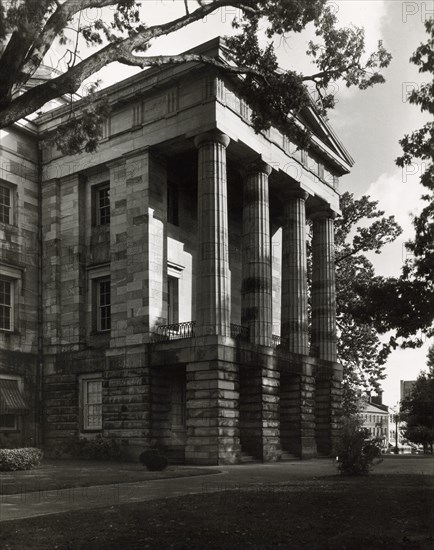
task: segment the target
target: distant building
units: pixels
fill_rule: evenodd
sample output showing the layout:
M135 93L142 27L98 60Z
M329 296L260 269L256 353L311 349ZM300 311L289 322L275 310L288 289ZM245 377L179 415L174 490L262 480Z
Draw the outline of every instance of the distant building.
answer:
M389 408L381 403L381 396L376 396L368 399L361 414L364 422L363 426L368 429L372 438L380 439L382 448L387 449L389 445L389 432L390 428L389 419Z
M408 397L411 393L416 382L416 380L407 381L401 380L400 383L400 398L401 402Z

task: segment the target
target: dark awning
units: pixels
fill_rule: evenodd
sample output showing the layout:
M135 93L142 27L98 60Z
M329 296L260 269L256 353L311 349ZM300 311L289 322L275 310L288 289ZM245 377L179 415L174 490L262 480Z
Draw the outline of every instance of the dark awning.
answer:
M19 388L17 380L9 379L0 379L0 413L4 414L7 413L20 413L28 410L29 408L25 401L24 397Z

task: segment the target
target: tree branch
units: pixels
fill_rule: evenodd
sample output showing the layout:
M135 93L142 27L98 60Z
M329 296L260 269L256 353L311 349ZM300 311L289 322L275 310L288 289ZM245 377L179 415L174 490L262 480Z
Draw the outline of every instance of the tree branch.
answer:
M25 11L26 16L19 20L0 57L0 105L7 103L12 96L12 90L17 77L20 73L20 69L33 42L39 34L41 26L50 3L50 0L40 0L39 4L32 10L28 14L27 5L23 4L18 8Z
M41 107L49 101L64 94L76 92L84 80L108 64L126 58L128 54L138 48L142 47L152 39L174 32L194 22L202 19L219 8L227 6L239 7L242 3L235 0L216 0L210 4L206 4L187 15L163 24L143 29L135 34L117 43L112 43L103 48L58 77L36 87L15 98L10 104L0 111L0 128L7 126L30 114ZM109 0L82 0L87 5L108 5L113 2ZM69 0L61 7L72 3L76 6L75 0ZM220 66L227 69L225 65Z
M161 66L173 64L180 64L192 62L198 62L211 65L230 73L237 74L250 74L261 79L265 82L267 82L266 76L258 70L248 67L241 67L228 65L221 62L214 58L198 54L186 54L166 56L149 56L143 57L134 55L129 52L124 52L117 60L124 64L132 66L137 66L143 69L147 67Z
M64 4L59 4L56 10L50 17L46 23L44 28L28 53L21 69L22 77L18 83L18 87L23 85L34 73L43 61L43 59L61 30L65 28L67 24L75 14L89 8L100 8L117 4L115 0L67 0Z
M322 78L330 76L333 72L337 72L332 69L328 70L327 70L316 73L312 75L303 76L301 81L311 81L315 82L315 83ZM340 71L341 74L347 71L356 66L358 66L356 62L344 67L342 71Z

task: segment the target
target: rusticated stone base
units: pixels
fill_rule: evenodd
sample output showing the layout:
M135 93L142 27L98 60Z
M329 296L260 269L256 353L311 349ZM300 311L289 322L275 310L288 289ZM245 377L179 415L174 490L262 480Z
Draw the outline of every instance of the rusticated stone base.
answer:
M336 363L330 363L327 365L321 365L318 371L315 382L315 430L318 450L318 454L325 456L329 456L335 447L340 433L341 403L342 399L342 391L341 387L342 375L342 366Z
M265 462L278 460L280 456L279 427L278 411L279 407L279 372L270 369L254 366L240 366L240 399L239 403L240 419L239 423L241 448L243 452Z
M95 354L78 353L67 362L63 359L46 368L45 385L46 414L45 419L45 445L52 448L81 433L80 376L99 372L103 381L102 396L102 429L98 434L105 438L115 438L121 446L124 457L135 461L144 449L155 446L162 449L172 462L203 465L234 464L242 461L242 453L264 462L280 460L282 451L306 459L319 455L329 455L339 435L342 367L336 363L281 350L276 350L229 338L207 337L192 342L176 341L131 349L121 354L112 349L104 358Z
M238 386L238 368L234 364L217 360L208 360L186 365L187 382L187 443L185 453L185 459L187 464L231 464L239 462L240 450L238 419L238 401L239 397Z
M286 373L281 376L280 397L280 425L282 450L304 459L315 457L317 452L315 437L314 396L314 377L304 374L296 374Z

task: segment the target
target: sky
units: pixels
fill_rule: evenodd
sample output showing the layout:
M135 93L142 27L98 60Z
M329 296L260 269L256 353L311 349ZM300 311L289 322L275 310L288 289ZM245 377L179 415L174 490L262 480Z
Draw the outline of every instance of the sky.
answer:
M399 140L406 134L421 127L427 120L418 107L407 103L407 94L424 81L416 66L408 62L409 58L421 42L427 41L423 22L433 13L433 2L389 0L343 0L329 2L337 16L340 26L353 25L365 27L367 50L374 49L379 38L383 40L385 46L393 55L392 64L383 72L387 82L364 91L335 84L332 90L336 98L336 108L328 114L331 125L355 161L352 172L340 180L341 191L350 191L357 198L366 193L379 202L379 207L389 215L394 215L404 231L395 243L385 246L382 254L370 256L379 275L397 276L406 257L405 242L414 235L410 217L422 209L423 203L420 198L422 191L419 179L424 167L418 162L404 169L397 168L395 158L401 154ZM231 34L231 21L237 14L233 8L226 8L172 35L157 39L148 51L148 55L179 53L217 36ZM424 346L416 350L395 350L390 356L386 366L387 379L382 383L384 403L393 407L399 400L399 380L413 380L426 366L426 353L433 341L425 341ZM315 37L311 26L303 33L282 39L275 43L279 64L285 69L313 72L314 68L305 54L308 40ZM184 14L184 0L142 0L142 14L147 25L157 24ZM135 73L139 70L114 63L98 73L104 87ZM87 10L83 19L90 21L100 15L110 16L111 7L104 11ZM55 66L59 58L54 51L52 62Z

